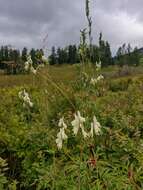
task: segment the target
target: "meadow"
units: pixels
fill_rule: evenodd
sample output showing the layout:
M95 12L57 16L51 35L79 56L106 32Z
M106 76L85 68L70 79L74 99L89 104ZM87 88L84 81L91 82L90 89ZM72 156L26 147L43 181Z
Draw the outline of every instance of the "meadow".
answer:
M109 67L93 73L94 67L90 70L86 69L87 73L79 73L79 65L48 66L39 70L36 75L29 74L21 75L0 75L0 190L61 190L65 189L72 190L132 190L139 190L143 189L143 97L143 71L142 67ZM24 90L28 93L32 106L25 105L18 93ZM100 130L91 135L88 135L95 115L96 121L100 126ZM96 77L101 73L105 78L94 84L90 83L90 76L95 77L96 72ZM64 130L62 145L58 146L57 140L59 131ZM73 129L75 121L80 123L80 127L76 136Z

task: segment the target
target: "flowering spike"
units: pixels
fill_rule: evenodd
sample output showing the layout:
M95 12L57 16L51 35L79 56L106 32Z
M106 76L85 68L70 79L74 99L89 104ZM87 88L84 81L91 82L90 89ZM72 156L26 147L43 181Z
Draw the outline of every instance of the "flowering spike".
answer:
M65 130L67 127L67 126L64 122L64 118L62 117L59 121L58 126L61 127L59 133L57 134L56 143L59 150L62 149L63 141L64 139L65 141L68 137L65 132Z
M73 115L75 116L75 118L71 123L73 127L73 131L74 135L78 135L77 134L79 130L79 129L83 127L83 123L85 122L85 118L81 116L80 112L78 110L77 114Z
M67 129L67 126L64 121L64 117L62 117L59 121L58 126L60 127L64 127L62 128Z
M101 133L101 126L99 122L97 120L95 116L93 118L93 122L91 124L91 128L89 136L93 138L95 132L95 135L100 135Z
M23 100L23 107L26 107L26 105L29 105L29 107L33 107L33 104L30 99L29 95L25 90L24 88L24 90L19 92L18 95L21 100Z

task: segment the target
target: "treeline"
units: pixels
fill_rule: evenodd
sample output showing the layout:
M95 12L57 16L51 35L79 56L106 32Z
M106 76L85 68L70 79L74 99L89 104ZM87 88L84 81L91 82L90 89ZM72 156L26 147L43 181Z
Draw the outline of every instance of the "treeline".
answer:
M102 32L101 34L100 32L98 45L93 45L90 47L85 48L87 49L86 55L88 60L94 64L97 62L101 61L102 65L102 67L106 67L110 65L119 65L117 66L129 65L136 66L140 64L140 60L142 59L142 54L137 47L133 49L130 44L126 45L127 44L123 44L117 51L116 55L113 58L111 51L110 45L108 41L103 40ZM49 62L51 65L58 64L71 64L78 63L80 62L80 58L79 51L80 46L73 45L69 45L68 47L62 48L58 47L57 49L54 47L52 47L51 54L49 57Z
M76 46L77 45L69 45L68 47L62 48L58 47L57 49L54 47L52 47L51 54L49 57L49 62L51 65L58 64L72 64L79 63L80 61L80 57L79 53L80 45ZM102 66L106 66L111 65L113 64L113 60L111 52L110 45L108 42L109 41L104 41L102 38L102 33L100 33L99 41L99 45L93 45L91 46L86 48L86 55L87 59L94 63L98 62L100 59L102 63Z
M103 33L100 33L98 43L97 45L94 44L89 47L87 45L85 55L90 62L94 64L97 62L101 61L102 67L106 67L110 65L116 65L121 66L125 65L138 66L139 64L143 64L143 47L142 50L137 48L137 47L133 49L130 44L126 45L127 44L124 44L120 47L119 48L115 56L113 58L111 51L110 45L109 42L104 40L102 34ZM25 46L21 51L17 49L15 49L10 46L1 46L0 49L0 69L5 69L6 73L11 74L22 73L24 69L24 64L27 60L27 55L29 55L30 53L33 62L33 66L36 68L41 62L41 59L44 54L43 50L41 49L35 49L33 48L29 51ZM58 47L59 48L52 47L51 52L51 53L48 58L49 62L49 64L53 65L58 64L58 65L65 64L72 64L79 63L81 59L80 54L79 56L80 45L70 45L64 48Z
M134 66L139 66L137 65L141 64L142 56L143 58L143 53L136 47L133 49L130 44L126 45L128 44L123 44L118 50L115 57L114 58L114 64L121 66L125 65Z
M25 46L22 50L22 51L15 49L10 46L1 46L0 49L0 69L6 70L4 71L9 74L13 74L22 73L24 69L24 64L27 60L27 55L31 54L31 58L33 62L33 66L35 67L39 64L41 63L41 59L44 54L43 50L41 49L36 49L32 48L29 52L28 50Z

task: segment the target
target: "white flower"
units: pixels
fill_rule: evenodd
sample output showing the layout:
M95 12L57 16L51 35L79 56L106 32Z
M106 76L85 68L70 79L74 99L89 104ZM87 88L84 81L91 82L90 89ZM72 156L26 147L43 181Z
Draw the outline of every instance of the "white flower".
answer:
M91 128L89 136L90 135L93 139L94 133L96 134L94 135L100 135L101 133L101 126L99 122L97 120L95 116L93 118L93 122L91 124Z
M62 128L67 129L67 126L64 121L64 117L62 117L59 121L58 126L60 127L64 127Z
M90 84L94 85L97 84L98 80L97 82L97 79L91 78L90 83Z
M25 90L24 88L24 90L19 92L18 95L21 100L23 100L23 107L26 107L24 106L29 105L29 107L33 107L33 104L30 99L29 95Z
M62 149L62 143L63 145L62 141L63 142L61 138L57 138L56 141L57 146L59 150Z
M35 67L31 66L33 65L33 62L30 55L27 56L27 61L25 62L24 67L25 71L29 71L34 74L38 73L37 72L37 70L33 68Z
M27 57L27 61L31 66L33 63L33 62L31 58L31 55L28 55Z
M101 61L97 62L96 63L97 70L100 70L101 68Z
M90 84L94 85L98 83L98 81L102 80L103 78L104 80L104 76L103 75L99 75L95 80L95 78L91 78L90 83Z
M85 122L85 118L81 116L79 110L76 115L75 113L75 118L71 123L73 127L73 131L74 135L77 135L79 129L83 127L83 123Z
M58 149L62 149L63 140L66 140L68 137L65 132L65 129L64 128L60 128L60 130L58 134L57 135L56 142Z
M20 91L18 94L19 98L22 99L23 97L23 91Z
M105 78L104 77L103 75L99 75L97 78L97 81L99 81Z
M30 71L34 74L38 73L37 72L37 70L32 67L34 66L31 66Z
M43 54L42 59L43 63L48 64L48 60Z
M27 60L24 65L25 72L26 71L30 70L29 69L29 62Z
M28 102L27 102L31 108L32 106L33 108L33 103L30 101Z
M89 136L87 132L86 133L83 127L82 128L82 134L84 138L84 139L88 137Z
M31 107L33 107L33 104L30 99L29 95L25 95L23 98L23 101L29 105Z

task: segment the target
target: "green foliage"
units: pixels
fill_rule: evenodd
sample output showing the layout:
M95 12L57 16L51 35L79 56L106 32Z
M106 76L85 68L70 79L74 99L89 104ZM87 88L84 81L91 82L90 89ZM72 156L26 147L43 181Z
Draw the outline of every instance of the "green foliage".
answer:
M114 59L115 64L119 65L120 66L127 65L134 66L138 66L139 64L140 57L140 53L137 47L132 50L132 48L130 44L126 45L127 44L123 44L120 48L119 46L119 49L118 49L116 57Z
M7 182L7 177L5 176L5 172L8 170L6 161L0 157L0 189L3 190L4 190L5 186L6 185L8 181Z
M142 115L143 111L142 104L143 100L142 96L143 80L142 76L115 79L109 77L94 86L89 86L85 88L72 88L71 84L63 83L58 83L64 92L68 93L68 97L75 107L74 110L69 101L58 91L48 84L48 86L26 87L34 104L32 109L23 108L21 101L18 97L18 93L21 87L9 88L9 90L1 89L0 94L0 101L1 105L0 110L0 154L1 158L0 165L1 172L0 177L0 181L1 189L23 189L30 190L37 189L41 190L50 189L83 189L114 189L143 189L143 158L142 154L143 150L142 143L143 145L143 122ZM90 121L95 113L102 126L102 136L97 136L93 139L84 140L80 132L76 139L71 132L71 123L74 113L77 109L81 110L82 115L87 118L86 127L87 132L90 128ZM69 137L62 150L58 151L55 141L58 129L58 121L63 115L68 126L67 134ZM72 85L76 85L74 79ZM47 89L46 94L42 91ZM94 161L92 166L91 159ZM43 84L40 80L39 84ZM69 76L67 74L67 81Z

